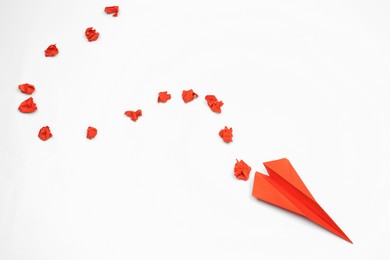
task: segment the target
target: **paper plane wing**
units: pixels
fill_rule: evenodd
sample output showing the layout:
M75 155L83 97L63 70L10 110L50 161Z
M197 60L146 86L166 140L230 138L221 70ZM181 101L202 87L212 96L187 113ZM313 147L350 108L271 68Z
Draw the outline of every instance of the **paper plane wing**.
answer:
M276 174L284 179L311 199L314 200L314 198L309 191L293 167L288 159L284 158L282 159L263 163L268 173L271 177L275 177Z
M329 216L319 205L315 200L294 169L291 164L286 158L278 160L264 163L264 164L270 176L256 172L255 177L252 194L256 198L303 216L349 242L353 243Z

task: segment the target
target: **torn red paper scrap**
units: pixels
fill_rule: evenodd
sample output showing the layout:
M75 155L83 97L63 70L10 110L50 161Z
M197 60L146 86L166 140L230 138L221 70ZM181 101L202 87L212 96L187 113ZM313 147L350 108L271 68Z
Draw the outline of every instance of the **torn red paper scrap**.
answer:
M224 129L220 130L219 134L221 138L222 138L224 142L229 143L233 141L232 136L233 138L233 129L231 128L229 128L225 126Z
M222 107L224 103L222 101L218 101L216 97L213 95L207 95L205 98L208 104L208 105L212 111L217 113L221 113L221 107Z
M134 111L127 111L126 110L125 115L131 118L131 120L135 121L133 122L137 121L140 116L142 116L142 110L138 109L140 110Z
M166 91L162 92L160 92L158 98L158 103L164 103L171 99L171 94L167 94L169 93Z
M38 136L41 140L45 141L52 137L52 134L49 127L47 126L43 127L42 127L39 132Z
M85 34L85 35L89 42L94 41L96 41L99 37L100 34L94 29L92 28L94 27L90 27L86 29Z
M88 139L92 139L96 137L97 133L97 129L94 127L89 126L87 130L87 137Z
M198 97L198 95L191 89L189 90L183 90L182 95L183 101L186 103L193 101L194 99Z
M53 44L49 46L45 51L45 56L47 57L51 57L56 56L59 52L57 46L56 48L56 44Z
M34 85L26 83L24 84L20 84L18 87L21 92L27 94L31 95L35 90L35 89Z
M243 160L238 161L237 159L236 162L234 169L234 174L236 177L238 179L246 181L248 180L251 171L251 167L246 164Z
M104 11L108 14L113 14L114 17L117 17L118 15L119 10L119 6L111 6L109 7L105 7L105 10Z
M29 98L21 103L18 109L19 109L20 112L27 113L31 113L37 110L37 107L32 97Z
M347 236L321 207L316 201L299 176L287 158L283 158L275 161L265 162L264 165L268 173L268 175L256 172L253 186L252 195L258 199L298 214L310 220L349 242L353 243Z

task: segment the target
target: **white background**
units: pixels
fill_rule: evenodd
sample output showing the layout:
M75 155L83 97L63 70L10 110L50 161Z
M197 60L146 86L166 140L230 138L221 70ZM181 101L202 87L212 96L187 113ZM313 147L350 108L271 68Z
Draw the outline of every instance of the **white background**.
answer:
M32 1L0 0L0 260L91 259L294 259L389 259L388 240L390 212L389 199L390 137L389 109L390 105L390 1L307 1L209 0L187 1L180 0L82 1ZM254 171L265 172L262 162L288 157L319 203L354 242L350 244L307 220L257 200L251 196ZM28 82L37 86L33 95L39 110L33 114L22 114L16 109L28 96L19 92L17 85ZM245 183L234 178L233 169L236 158L245 160L253 169L250 180ZM208 94L214 94L225 103L222 114L211 113L203 97ZM234 128L234 143L224 144L217 133L226 125ZM181 90L191 88L201 97L185 105L181 99ZM84 36L85 28L94 26L102 35L96 42L88 42ZM51 127L54 137L43 143L37 136L39 129L47 124ZM124 110L143 109L144 115L135 123L123 115ZM43 51L55 42L61 52L56 58L45 58ZM172 100L165 104L157 104L157 92L166 90L172 94ZM103 12L104 6L120 5L119 17L115 18ZM89 125L98 127L98 135L93 141L84 138Z

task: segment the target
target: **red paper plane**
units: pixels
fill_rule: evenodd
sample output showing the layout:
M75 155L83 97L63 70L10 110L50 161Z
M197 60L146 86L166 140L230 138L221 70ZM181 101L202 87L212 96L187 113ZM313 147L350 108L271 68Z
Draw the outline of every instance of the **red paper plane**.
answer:
M284 159L277 160L263 163L269 175L265 175L258 172L255 173L255 177L252 194L256 198L303 216L349 242L353 243L347 236L319 205L304 184L294 169L289 160L284 158Z

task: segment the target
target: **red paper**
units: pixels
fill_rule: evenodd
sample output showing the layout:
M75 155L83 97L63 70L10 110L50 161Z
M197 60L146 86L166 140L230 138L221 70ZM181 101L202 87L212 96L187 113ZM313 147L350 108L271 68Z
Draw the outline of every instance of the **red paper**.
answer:
M164 103L171 99L171 94L167 94L169 93L166 91L162 92L160 92L158 98L158 102L160 103Z
M56 44L53 44L49 46L45 51L45 56L47 57L51 57L56 56L59 52L57 46L56 48Z
M22 112L25 113L31 113L37 110L37 107L32 97L29 98L21 103L18 109Z
M207 95L205 98L208 104L208 105L212 111L217 113L221 113L221 107L222 107L224 103L222 101L218 101L216 97L213 95Z
M92 28L94 27L90 27L86 29L85 34L85 35L89 42L94 41L96 41L99 37L100 34L94 29Z
M52 137L52 134L49 127L47 126L43 127L42 127L39 132L38 136L41 140L45 141Z
M97 133L97 129L93 127L89 126L87 130L87 137L88 139L92 139L96 137Z
M252 194L256 198L303 216L349 242L352 243L352 242L320 206L316 201L300 178L288 159L282 159L263 163L269 175L265 175L258 172L255 173L255 177Z
M236 160L236 163L234 169L234 174L236 177L238 179L246 181L248 180L250 172L251 172L251 167L247 165L244 161L240 160L241 161Z
M137 121L140 116L142 116L142 110L138 109L140 110L134 111L127 111L126 110L125 115L131 118L131 120L135 121L133 122Z
M108 14L113 14L114 17L117 17L118 15L119 10L119 6L111 6L109 7L105 7L105 10L104 11Z
M33 85L26 83L24 84L22 84L18 86L19 90L23 93L31 95L35 90L35 89L34 85Z
M221 138L222 138L224 142L229 143L233 141L232 139L233 135L233 133L232 135L233 129L231 128L229 128L225 126L225 128L221 130L220 130L219 134Z
M198 97L199 96L195 93L194 93L192 89L188 90L183 90L182 95L183 101L186 103L193 101L194 99Z

